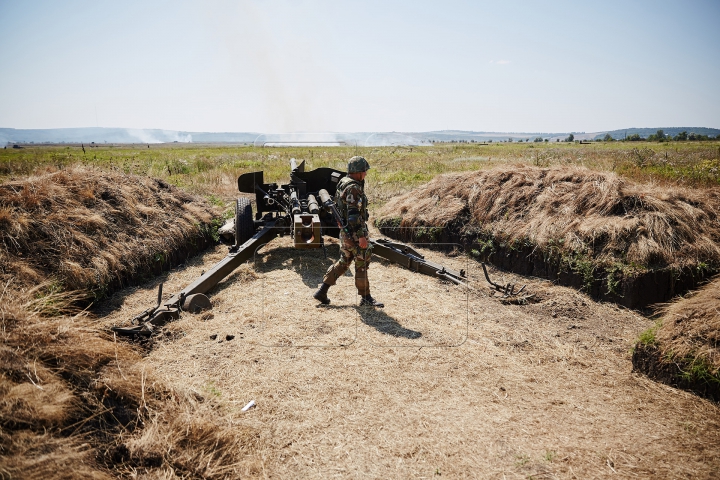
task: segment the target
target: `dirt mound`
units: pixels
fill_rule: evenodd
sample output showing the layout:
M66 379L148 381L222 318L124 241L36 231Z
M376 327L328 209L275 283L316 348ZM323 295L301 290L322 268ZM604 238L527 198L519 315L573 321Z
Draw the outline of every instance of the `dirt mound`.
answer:
M198 252L211 243L211 223L216 213L208 204L160 180L82 168L73 168L0 185L0 279L4 284L12 279L11 288L29 287L49 280L55 289L88 291L95 299L103 297L132 279L136 280L180 262L190 254Z
M214 209L201 200L159 180L82 168L73 168L0 185L0 373L0 478L112 478L118 475L147 475L153 478L234 478L257 474L258 468L252 453L257 443L257 431L240 424L230 427L214 402L196 393L169 387L142 365L142 355L136 348L109 336L92 316L77 309L89 299L97 299L126 283L139 281L180 262L212 242Z
M695 391L716 400L720 400L720 278L716 278L693 295L666 306L662 310L662 316L657 325L643 334L635 349L633 356L633 364L636 369L659 381Z
M597 172L577 167L538 168L524 165L469 173L444 175L415 190L390 201L379 211L376 223L383 233L406 240L462 243L478 258L518 273L556 279L562 283L582 288L597 297L612 300L630 307L640 307L669 299L720 269L720 190L714 189L700 191L636 184L611 173Z

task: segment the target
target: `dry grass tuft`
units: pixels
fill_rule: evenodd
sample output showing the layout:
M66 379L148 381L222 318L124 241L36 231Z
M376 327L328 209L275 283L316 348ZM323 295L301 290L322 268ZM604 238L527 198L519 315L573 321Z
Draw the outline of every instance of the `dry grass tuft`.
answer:
M0 461L0 478L27 478L42 479L49 478L65 480L70 480L80 478L94 480L102 480L114 478L109 471L101 470L97 465L94 458L94 451L89 444L76 437L62 438L46 433L23 431L10 435L3 431L0 435L0 446L3 455Z
M125 442L131 463L140 466L162 465L155 473L162 474L170 472L185 472L194 478L214 479L229 478L241 478L251 475L257 475L262 469L262 463L254 458L260 442L257 429L242 425L235 425L229 420L222 421L213 405L204 405L192 396L187 395L166 400L162 411L155 411L146 422L144 428Z
M644 268L679 268L702 265L717 269L720 265L720 189L697 191L675 187L664 187L636 184L612 173L598 172L579 167L540 168L518 165L471 173L442 175L413 191L389 201L378 213L378 224L403 228L428 227L457 229L461 235L478 231L500 242L532 245L548 253L581 255L603 264L619 263Z
M80 167L9 182L0 186L0 278L3 283L14 277L13 287L29 288L38 283L52 279L57 283L56 288L72 291L88 291L97 299L134 277L145 276L166 266L173 255L183 255L209 238L210 225L217 212L205 202L162 181L140 176L103 172Z
M662 322L655 335L655 341L664 357L673 361L682 361L696 364L701 363L708 367L709 373L716 376L720 383L720 278L716 278L693 295L668 305L663 308Z

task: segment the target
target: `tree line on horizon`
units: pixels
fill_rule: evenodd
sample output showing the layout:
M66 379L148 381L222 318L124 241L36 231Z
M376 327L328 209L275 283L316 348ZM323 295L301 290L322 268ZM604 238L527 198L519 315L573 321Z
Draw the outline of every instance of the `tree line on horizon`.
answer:
M714 137L706 135L699 134L692 132L683 131L674 136L665 134L663 130L657 130L656 134L652 134L645 138L636 133L628 136L622 139L617 139L620 141L651 141L658 142L681 141L703 141L716 140L720 139L720 135ZM616 141L608 134L606 134L602 141Z
M597 142L630 141L630 142L641 141L659 142L682 141L715 141L720 140L720 133L716 137L691 132L683 131L674 136L664 133L664 130L660 129L646 138L637 133L632 134L616 140L610 133L606 133L602 139L597 138L592 141ZM492 143L493 139L481 140L472 139L468 140L436 140L430 139L430 143ZM530 142L530 138L521 139L508 138L507 140L500 140L499 143ZM576 142L574 134L570 133L565 139L556 138L555 142ZM536 137L532 142L535 143L544 142L548 142L550 138Z

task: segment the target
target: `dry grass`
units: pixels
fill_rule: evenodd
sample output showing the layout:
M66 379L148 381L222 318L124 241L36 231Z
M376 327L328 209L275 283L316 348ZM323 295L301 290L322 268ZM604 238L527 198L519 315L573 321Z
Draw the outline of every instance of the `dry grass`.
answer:
M582 255L604 264L619 263L640 268L682 267L703 265L718 268L720 264L720 189L708 189L701 191L672 187L637 184L611 173L598 172L576 167L539 168L519 165L466 174L452 174L440 176L423 186L388 202L378 214L378 224L412 228L454 228L462 234L482 232L499 243L530 244L549 254L553 253Z
M720 278L717 278L692 295L667 305L662 311L661 325L655 333L655 340L663 357L672 361L679 361L692 364L704 364L712 375L720 382Z
M348 159L354 155L364 155L373 166L368 176L368 195L373 208L432 179L438 174L473 171L511 164L520 164L547 167L581 166L598 171L612 171L635 181L703 188L717 188L720 184L720 142L675 142L671 143L602 142L585 145L570 143L530 143L456 144L436 144L424 147L299 147L263 148L244 146L188 144L142 145L94 145L83 152L80 146L28 146L22 149L0 149L0 180L12 179L79 165L90 165L110 171L162 179L187 191L205 196L213 203L225 202L226 207L237 195L236 179L241 173L264 170L265 180L287 182L289 158L305 160L309 168L328 167L344 170Z
M66 337L66 330L80 321L78 316L67 316L51 319L43 318L40 313L45 310L45 305L33 299L24 303L7 295L0 297L0 318L2 322L2 344L0 348L0 365L2 373L0 380L0 448L2 452L0 475L4 478L71 478L75 475L91 478L107 478L111 477L96 464L93 449L73 429L61 437L56 434L73 423L84 406L69 384L61 376L68 371L75 373L73 364L60 364L59 357L67 359L66 350L56 352L47 344L50 338ZM53 295L54 308L69 307L72 300L63 296ZM85 358L79 362L86 364Z
M143 429L125 440L130 466L136 465L131 469L124 465L114 467L137 471L137 465L143 466L144 474L152 478L177 478L186 475L192 478L214 479L241 478L261 475L263 468L263 460L257 453L261 443L258 429L251 427L240 421L233 421L215 405L203 405L195 396L187 395L166 402L150 415Z
M34 298L45 287L41 285L21 296L5 294L0 301L0 318L2 322L2 345L0 349L1 375L0 380L0 413L2 460L0 474L9 478L72 478L76 475L89 478L109 478L108 472L97 463L95 449L91 447L86 436L88 422L108 421L102 414L107 412L95 386L97 370L112 361L137 361L140 357L132 354L127 347L115 345L106 339L101 339L91 327L85 314L72 314L74 298L66 294L55 294ZM48 302L52 304L53 317L46 316ZM109 382L105 385L115 391L115 385ZM60 310L71 314L56 315Z
M258 444L256 430L241 424L231 427L212 402L179 388L171 389L158 382L153 372L142 365L141 355L126 343L116 341L98 328L97 322L85 313L57 315L57 311L72 312L75 299L65 293L35 298L42 285L27 293L25 302L5 297L0 303L3 342L0 348L0 422L1 476L9 478L110 478L110 469L127 474L141 473L160 478L191 476L195 478L228 478L259 471L258 463L252 455ZM54 315L46 317L46 303L52 301Z
M210 293L213 311L197 315L184 314L170 325L143 363L165 381L215 399L232 422L244 422L258 430L262 471L272 478L436 478L589 478L713 478L720 467L720 410L713 403L632 374L628 354L633 339L653 321L614 305L596 303L581 293L542 281L506 275L505 281L530 283L528 288L538 296L536 304L506 305L486 295L482 273L464 256L453 257L418 247L429 259L454 267L467 267L475 293L378 261L369 268L373 295L387 303L383 310L358 308L352 276L345 276L330 290L331 306L319 309L311 297L329 263L338 255L337 242L329 241L327 260L320 250L298 252L287 238L278 238L259 251L256 257ZM221 246L137 290L118 292L110 301L102 321L105 326L120 323L154 302L156 282L163 281L168 291L177 291L224 256ZM258 405L244 413L240 409L253 398ZM501 272L490 271L499 280Z
M108 335L92 315L78 309L83 300L105 293L127 281L150 275L168 265L170 257L198 249L215 211L211 206L161 181L79 167L0 185L0 333L2 340L0 347L0 478L110 478L116 475L150 478L223 478L256 475L263 465L255 457L258 443L256 430L241 424L231 426L212 400L179 388L169 388L142 364L142 355L137 349Z
M202 239L216 211L207 204L162 181L136 176L105 172L79 167L6 183L0 186L0 281L5 283L12 277L12 288L28 288L39 283L49 281L54 289L90 292L92 297L101 298L106 292L122 285L130 279L149 274L167 265L171 256L192 250Z

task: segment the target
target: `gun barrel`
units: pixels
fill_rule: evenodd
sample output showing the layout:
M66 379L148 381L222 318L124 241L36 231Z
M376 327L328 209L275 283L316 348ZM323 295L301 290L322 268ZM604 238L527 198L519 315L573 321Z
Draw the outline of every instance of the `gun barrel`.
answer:
M299 200L296 191L292 191L290 194L290 201L292 209L291 210L293 215L298 214L302 212Z
M323 208L328 209L332 214L337 224L337 226L347 234L352 235L351 231L346 224L344 224L341 216L332 198L329 194L326 189L321 189L318 193L321 199L322 204Z
M329 203L334 203L327 190L323 189L320 189L318 193L320 197L322 205L327 208Z
M310 194L309 196L308 194L308 200L307 202L308 210L311 214L315 214L319 213L319 207L316 199L314 195Z

